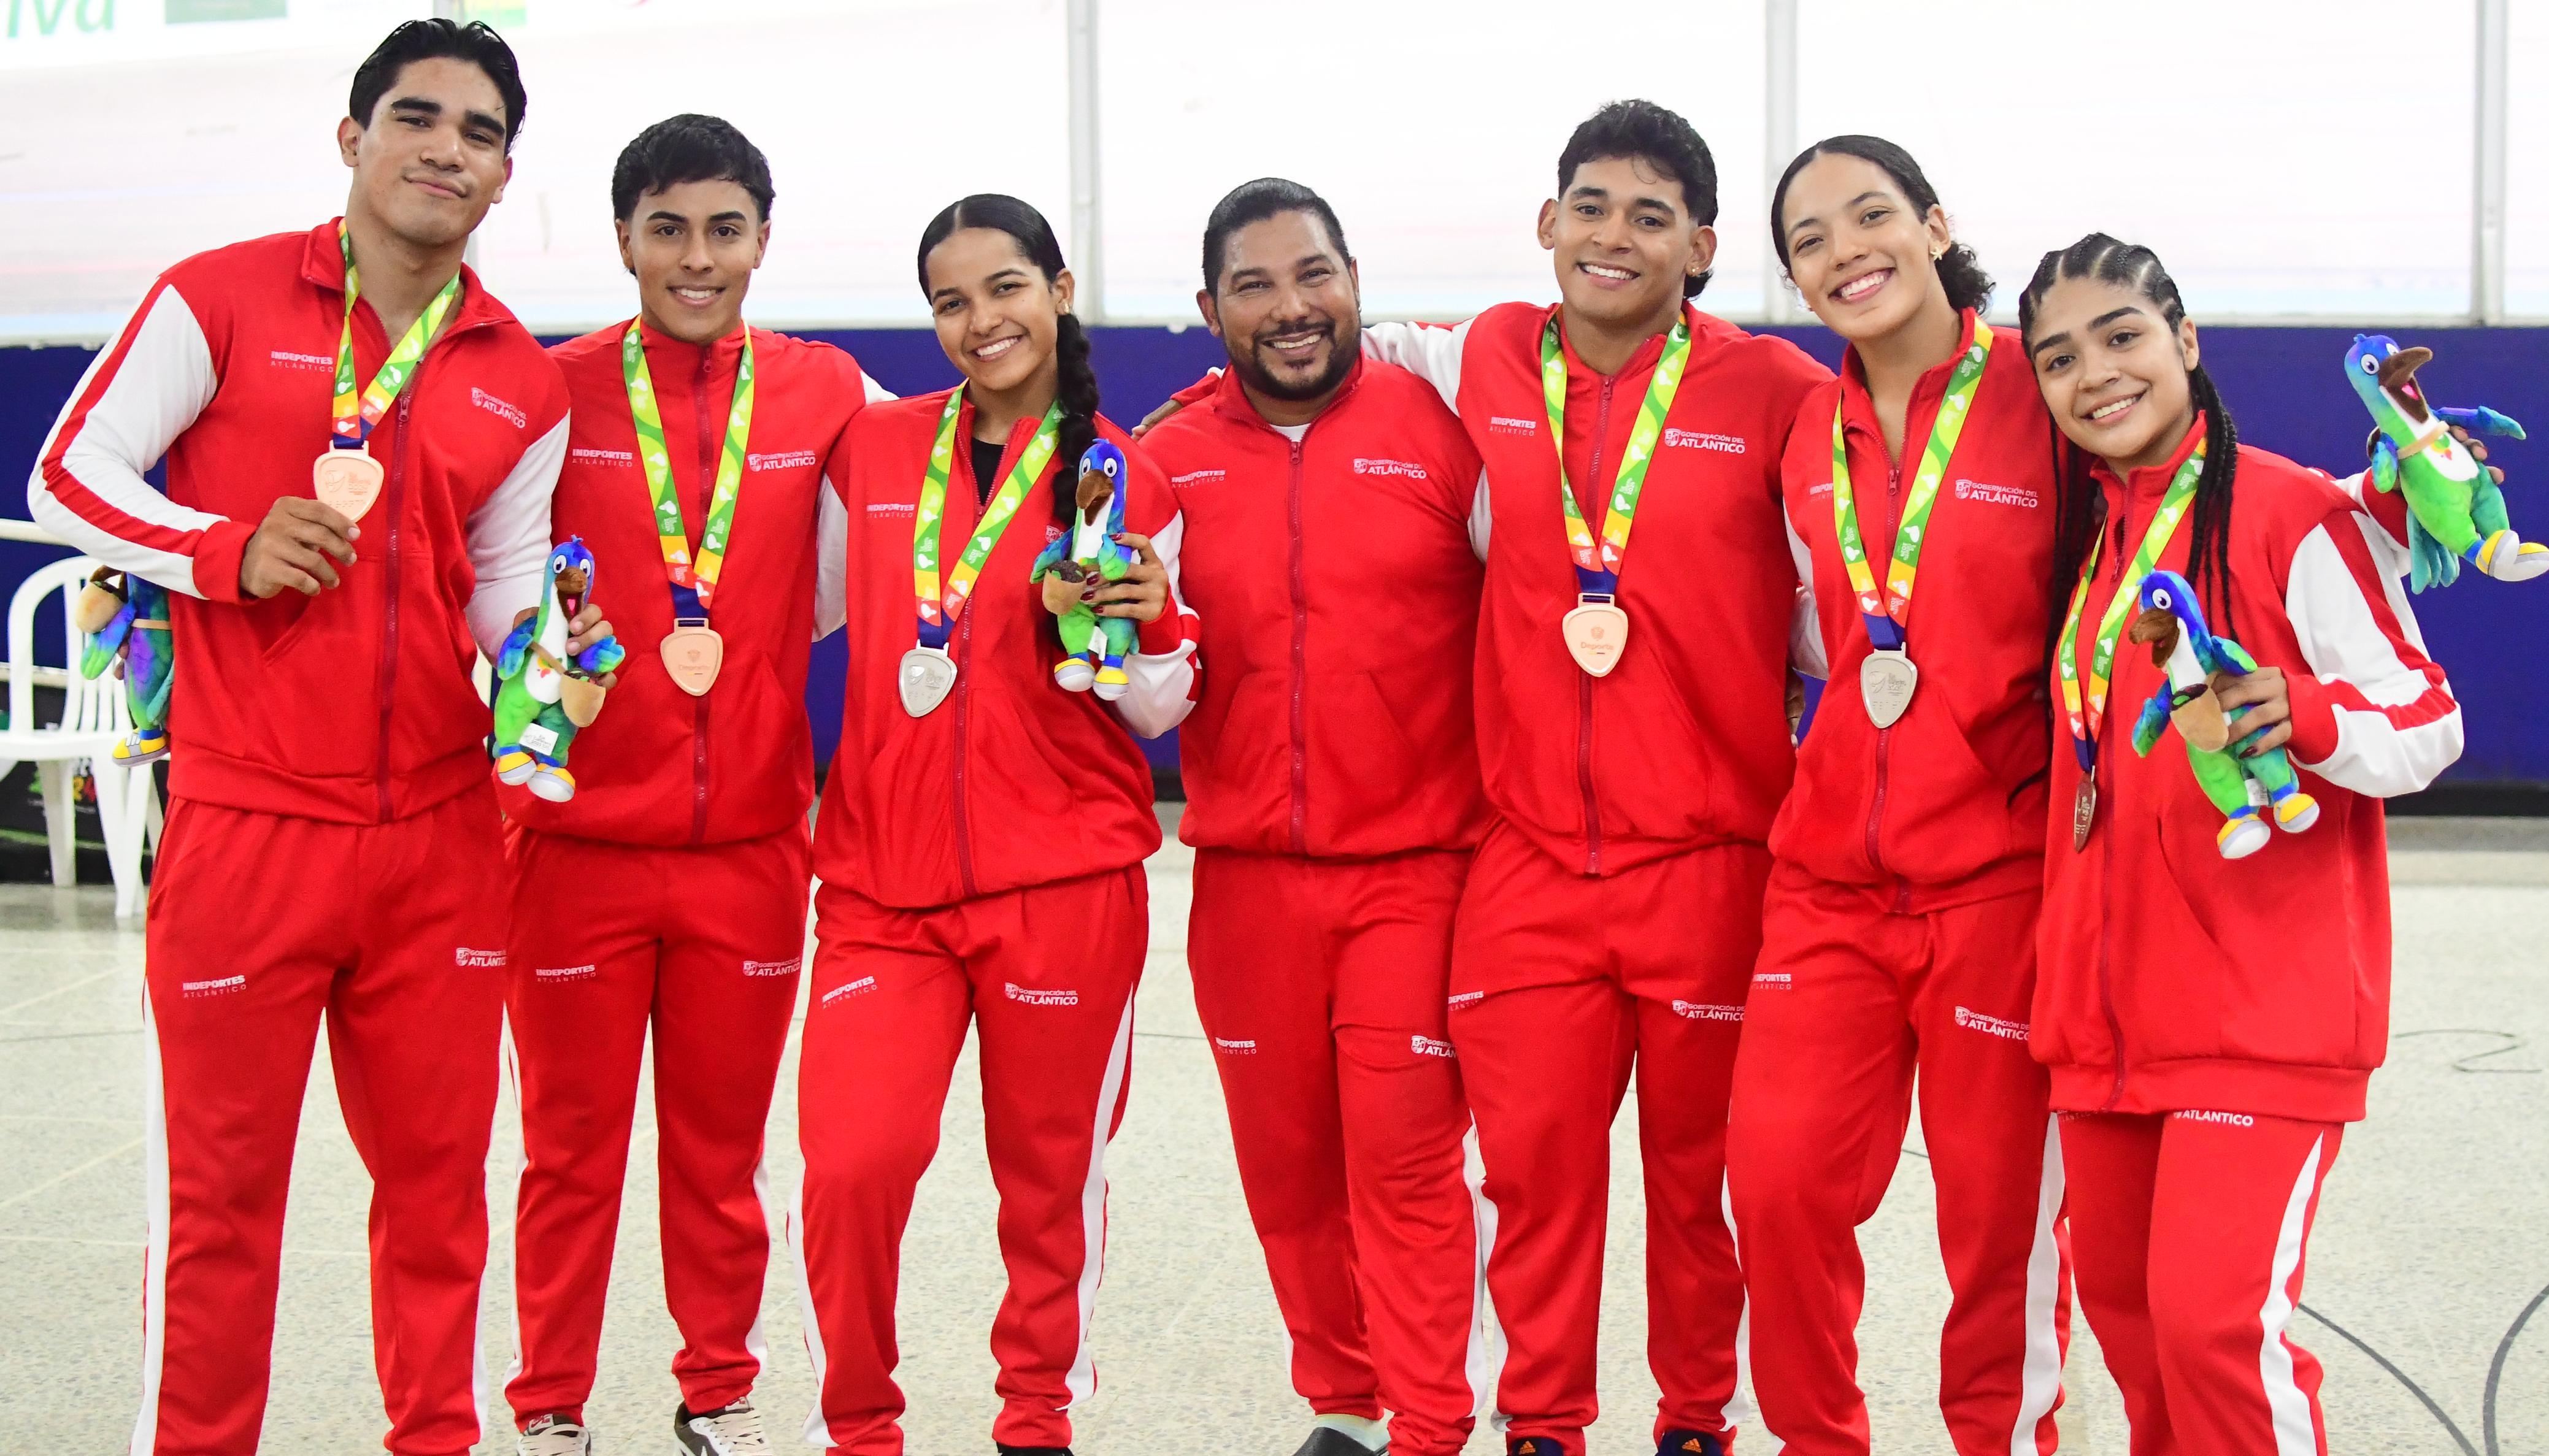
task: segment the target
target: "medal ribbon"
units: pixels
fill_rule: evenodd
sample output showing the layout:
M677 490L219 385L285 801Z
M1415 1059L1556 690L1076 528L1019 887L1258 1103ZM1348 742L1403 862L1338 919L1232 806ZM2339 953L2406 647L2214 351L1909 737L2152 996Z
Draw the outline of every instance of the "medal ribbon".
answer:
M393 348L368 388L357 390L351 319L360 287L347 228L340 222L339 234L344 263L344 315L336 366L331 420L333 448L359 449L405 386L427 345L458 297L462 281L456 271Z
M1614 594L1648 470L1683 373L1689 351L1690 331L1686 312L1669 331L1625 449L1604 514L1598 548L1565 475L1563 417L1568 377L1555 315L1545 328L1541 351L1545 402L1558 461L1559 488L1570 553L1574 561L1580 593Z
M2078 763L2083 773L2095 772L2096 737L2102 725L2109 695L2116 646L2137 596L2140 582L2154 568L2192 502L2204 461L2204 448L2201 444L2178 469L2102 616L2095 639L2085 704L2078 675L2075 645L2082 613L2104 544L2105 531L2093 542L2080 579L2071 595L2057 649L2058 674Z
M945 573L942 592L940 546L947 489L957 446L957 426L964 398L962 387L951 394L942 412L916 509L913 548L918 642L922 647L944 650L953 621L963 607L984 565L1056 449L1062 409L1058 401L1047 410L1036 431L984 511L954 566Z
M754 350L748 326L744 332L731 405L696 563L691 558L684 512L670 468L665 434L637 321L631 320L622 338L623 377L667 574L673 593L676 619L706 619L719 579L745 465L755 394Z
M1954 365L1898 525L1883 593L1879 591L1862 541L1845 447L1842 405L1837 404L1833 427L1833 505L1839 547L1872 646L1880 650L1901 651L1928 523L1947 465L1967 418L1993 340L1992 329L1977 318L1973 341Z

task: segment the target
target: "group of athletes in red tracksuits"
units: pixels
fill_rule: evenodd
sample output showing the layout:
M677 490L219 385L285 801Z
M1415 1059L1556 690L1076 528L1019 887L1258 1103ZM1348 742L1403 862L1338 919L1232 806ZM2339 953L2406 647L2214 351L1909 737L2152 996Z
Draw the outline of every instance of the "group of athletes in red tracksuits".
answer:
M793 1245L820 1394L805 1439L860 1456L901 1451L895 1317L900 1240L967 1031L977 1033L1007 1293L992 1325L1003 1453L1058 1453L1096 1381L1088 1341L1106 1232L1105 1147L1124 1111L1157 819L1137 734L1180 733L1194 869L1188 961L1311 1429L1307 1456L1448 1456L1490 1412L1510 1453L1580 1456L1594 1402L1612 1123L1636 1078L1657 1450L1724 1454L1748 1367L1763 1443L1816 1454L1869 1450L1853 1341L1863 1278L1854 1236L1897 1167L1917 1087L1950 1287L1939 1400L1959 1452L2050 1451L2074 1289L2124 1391L2135 1455L2325 1452L2315 1362L2287 1337L2318 1189L2384 1048L2389 954L2381 799L2428 783L2459 752L2458 712L2406 608L2398 500L2240 444L2161 261L2098 234L2043 260L2011 330L1981 319L1990 287L1912 157L1863 136L1818 142L1779 181L1773 240L1807 306L1849 344L1840 373L1695 309L1715 247L1714 165L1683 119L1644 101L1605 106L1569 138L1539 225L1562 302L1501 305L1455 328L1361 324L1357 269L1327 203L1276 178L1234 190L1207 223L1199 305L1230 360L1136 442L1106 419L1054 232L1014 198L965 197L923 233L915 273L960 388L896 401L838 350L741 323L774 196L761 153L712 117L659 123L620 157L613 205L640 315L544 353L459 260L506 179L525 98L509 49L485 27L411 22L358 70L338 141L354 179L344 219L200 255L166 272L68 402L30 489L38 518L95 557L172 588L181 676L169 816L147 927L151 1084L142 1453L247 1453L260 1435L294 1124L322 1018L348 1126L371 1173L375 1335L393 1452L449 1456L480 1440L476 1338L503 1026L523 1120L510 1402L523 1453L592 1452L585 1424L644 1044L653 1037L665 1273L685 1450L760 1452L761 1294L774 1226ZM2319 806L2315 826L2225 863L2214 806L2171 751L2138 757L2121 727L2167 678L2125 630L2146 573L2175 570L2262 668L2219 688L2251 750L2285 749ZM473 670L535 599L549 544L574 535L597 562L571 649L614 635L630 648L557 802L489 781ZM1068 692L1036 555L1067 529L1084 452L1123 453L1125 575L1081 587L1084 605L1134 624L1121 682ZM850 643L844 720L812 836L807 645L837 627ZM790 1021L802 1003L802 1188L786 1201L762 1172L762 1134ZM322 451L380 487L350 515L310 500L300 475ZM1799 743L1799 675L1833 682Z

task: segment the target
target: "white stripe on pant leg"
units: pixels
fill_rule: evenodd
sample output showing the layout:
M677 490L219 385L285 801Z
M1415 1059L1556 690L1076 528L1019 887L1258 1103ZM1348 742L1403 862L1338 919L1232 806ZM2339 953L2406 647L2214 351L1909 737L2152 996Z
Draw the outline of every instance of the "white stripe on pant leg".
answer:
M784 1224L785 1216L776 1205L769 1181L765 1155L757 1159L753 1173L753 1188L764 1219L765 1258L765 1284L768 1242ZM756 1361L755 1381L769 1366L769 1356L762 1320L762 1301L756 1288L753 1319L744 1338L747 1351Z
M493 1248L494 1220L492 1202L482 1215L482 1273L477 1312L472 1328L471 1381L479 1443L487 1439L486 1413L491 1407L491 1394L487 1386L483 1334L488 1306L494 1293L495 1263ZM515 1092L519 1114L519 1083L508 1010L501 1016L497 1098L498 1106L491 1114L487 1158L492 1161L494 1121L501 1116L501 1103L509 1086ZM517 1259L511 1318L516 1351L508 1370L519 1370L520 1362L519 1264ZM517 1214L505 1224L509 1232L518 1225L519 1186L527 1153L527 1146L518 1158L511 1183ZM487 1162L482 1161L479 1178L482 1189L486 1180ZM509 1414L507 1430L513 1429Z
M2315 1138L2291 1191L2279 1230L2267 1296L2259 1315L2261 1324L2260 1373L2273 1423L2276 1456L2316 1456L2317 1446L2308 1396L2297 1387L2291 1350L2284 1336L2296 1304L2289 1286L2302 1258L2310 1204L2313 1193L2324 1142L2324 1136Z
M1747 1283L1743 1288L1743 1300L1735 1341L1736 1385L1720 1414L1731 1430L1739 1428L1747 1420L1758 1426L1770 1446L1771 1456L1786 1450L1785 1441L1769 1428L1753 1391L1750 1373L1749 1342L1750 1296ZM1741 1273L1741 1243L1731 1196L1731 1172L1721 1178L1721 1209L1731 1239L1735 1244Z
M2063 1275L2056 1228L2063 1208L2066 1183L2059 1142L2058 1118L2048 1116L2042 1154L2038 1201L2029 1258L2024 1313L2025 1347L2020 1404L2010 1438L2011 1456L2037 1456L2037 1426L2051 1410L2061 1388L2062 1345L2055 1321Z
M165 1290L170 1234L170 1180L164 1081L157 1027L146 982L142 993L146 1072L144 1099L145 1179L144 1204L146 1227L143 1350L141 1403L132 1440L132 1456L150 1456L155 1449L157 1408L160 1399L166 1322Z
M1106 1185L1103 1162L1124 1081L1134 1010L1132 993L1129 987L1096 1101L1090 1159L1082 1199L1084 1262L1078 1286L1078 1338L1075 1356L1065 1379L1070 1398L1062 1409L1068 1410L1092 1396L1096 1384L1089 1338L1095 1298L1102 1274Z
M521 1184L526 1173L528 1140L527 1116L521 1100L519 1056L511 1033L509 1008L506 1019L506 1030L502 1047L502 1074L516 1104L518 1128L522 1147L518 1155L511 1195L515 1214L508 1229L515 1235L516 1256L513 1274L513 1304L511 1318L513 1348L505 1379L507 1388L525 1371L526 1365L520 1320L522 1275L519 1255L519 1226Z
M1470 1198L1475 1235L1472 1308L1464 1369L1471 1393L1473 1416L1487 1421L1500 1436L1510 1418L1495 1403L1507 1348L1485 1274L1497 1232L1498 1211L1483 1191L1484 1171L1474 1120L1463 1138L1463 1180Z
M823 1394L827 1362L805 1256L803 1232L803 1189L811 1168L801 1174L787 1222L788 1240L797 1275L803 1338L814 1376L814 1399L803 1428L803 1440L810 1445L826 1448L835 1445L824 1416Z

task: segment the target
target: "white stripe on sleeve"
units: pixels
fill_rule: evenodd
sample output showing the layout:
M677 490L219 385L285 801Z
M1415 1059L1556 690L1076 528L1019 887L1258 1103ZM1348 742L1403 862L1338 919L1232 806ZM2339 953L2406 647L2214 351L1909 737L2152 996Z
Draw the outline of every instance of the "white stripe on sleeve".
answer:
M2314 678L2331 686L2338 744L2325 762L2304 765L2330 781L2362 793L2386 797L2420 790L2459 758L2463 745L2463 723L2440 669L2427 660L2414 618L2394 577L2381 578L2378 608L2322 522L2304 538L2291 563L2284 605L2305 661ZM2365 524L2366 538L2379 534L2379 527ZM2366 539L2376 564L2379 548Z
M1813 586L1814 579L1811 549L1783 510L1782 519L1798 583L1791 626L1789 649L1790 663L1798 673L1818 679L1830 678L1829 655L1822 634Z
M473 635L489 660L495 660L519 610L539 604L550 540L552 497L567 449L569 418L562 415L551 431L527 447L511 473L468 518L467 548L477 584L465 612Z
M1124 665L1131 686L1114 705L1122 721L1138 736L1154 739L1177 727L1192 709L1196 644L1190 626L1193 613L1181 600L1180 551L1184 521L1180 511L1151 539L1168 577L1169 598L1165 612L1182 619L1180 645L1169 654L1128 653Z
M1461 367L1466 337L1473 319L1449 327L1402 322L1366 323L1361 330L1363 355L1400 366L1435 386L1446 404L1457 413Z
M820 482L817 523L817 563L813 638L819 641L846 623L847 535L848 519L846 508L827 474Z

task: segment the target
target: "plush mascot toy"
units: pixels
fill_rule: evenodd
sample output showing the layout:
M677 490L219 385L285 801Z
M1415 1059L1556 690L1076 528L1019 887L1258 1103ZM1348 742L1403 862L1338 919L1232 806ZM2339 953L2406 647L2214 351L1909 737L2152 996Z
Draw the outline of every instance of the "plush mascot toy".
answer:
M565 764L574 735L597 718L606 692L597 679L615 670L625 659L625 650L612 637L604 638L570 660L565 655L570 623L589 597L596 563L579 536L558 545L547 560L543 596L534 614L516 626L501 648L496 670L502 682L495 703L496 773L504 784L527 784L532 793L552 802L565 802L575 794L575 782Z
M2217 837L2220 855L2227 860L2243 859L2263 848L2271 836L2260 809L2271 808L2275 822L2290 833L2308 830L2318 816L2316 801L2302 789L2287 756L2280 748L2245 759L2231 742L2235 717L2225 714L2217 696L2217 683L2254 671L2257 664L2236 642L2211 634L2192 587L2177 573L2156 570L2144 578L2139 590L2140 612L2128 632L2132 641L2150 646L2154 665L2165 669L2169 682L2146 702L2133 729L2136 755L2147 757L2170 726L2177 727L2196 779L2227 820Z
M1072 528L1055 538L1037 558L1030 580L1042 583L1044 605L1056 614L1065 656L1054 668L1056 682L1069 691L1092 691L1103 700L1121 699L1130 685L1123 662L1136 640L1136 626L1128 617L1097 616L1080 594L1091 578L1108 583L1120 581L1135 563L1134 553L1113 539L1124 532L1128 465L1121 449L1101 439L1088 447L1081 461Z
M2464 559L2489 576L2509 582L2529 580L2549 571L2549 547L2522 541L2510 527L2500 489L2477 459L2449 430L2454 424L2470 432L2524 438L2521 424L2490 408L2455 409L2430 407L2413 377L2434 356L2425 347L2400 348L2390 337L2358 334L2346 357L2347 376L2376 422L2370 449L2375 483L2383 492L2404 491L2410 514L2411 587L2417 592L2455 582Z
M85 637L80 668L82 676L93 681L112 667L125 682L129 711L136 728L116 744L111 755L118 766L139 767L166 757L170 744L165 722L174 671L167 592L156 583L102 567L83 588L74 605L75 624Z

